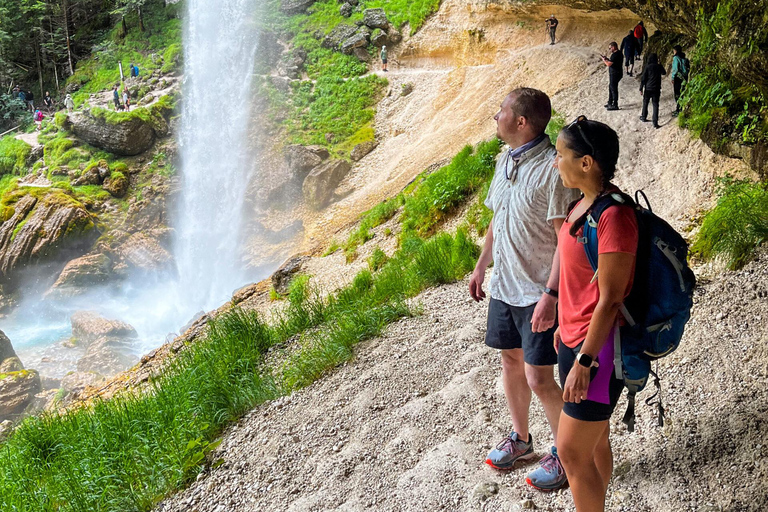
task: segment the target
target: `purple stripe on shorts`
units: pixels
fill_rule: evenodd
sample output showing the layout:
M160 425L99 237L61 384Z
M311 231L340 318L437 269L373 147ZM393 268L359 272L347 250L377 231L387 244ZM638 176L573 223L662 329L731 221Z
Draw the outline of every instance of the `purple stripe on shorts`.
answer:
M614 372L614 345L615 327L611 331L606 341L598 355L599 366L595 377L591 382L588 388L587 399L596 402L604 404L610 404L610 396L609 392L612 373Z

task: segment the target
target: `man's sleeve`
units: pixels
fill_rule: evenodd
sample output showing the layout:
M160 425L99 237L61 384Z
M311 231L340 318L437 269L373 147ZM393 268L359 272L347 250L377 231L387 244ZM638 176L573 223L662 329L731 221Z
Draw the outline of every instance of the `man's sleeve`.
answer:
M504 159L504 153L502 152L497 158L496 166L493 177L492 176L489 188L488 193L484 202L485 206L492 211L494 211L494 200L493 196L494 192L495 184L499 170L499 163L502 157Z
M555 219L566 218L568 213L568 205L579 197L579 192L574 189L569 189L564 186L558 172L554 172L550 178L549 189L549 200L547 216L547 221L550 222Z

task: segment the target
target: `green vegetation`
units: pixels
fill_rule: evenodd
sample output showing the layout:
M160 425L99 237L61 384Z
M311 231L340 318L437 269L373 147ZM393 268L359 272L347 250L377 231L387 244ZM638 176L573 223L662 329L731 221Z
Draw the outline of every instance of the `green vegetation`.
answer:
M722 257L730 269L738 269L750 260L756 247L768 240L768 189L764 183L756 183L745 181L736 181L729 177L720 181L719 199L716 207L705 216L691 251L705 258Z
M353 261L357 256L356 250L358 246L370 240L374 235L369 231L391 219L405 202L405 196L402 194L380 203L370 210L362 214L360 223L357 230L352 232L343 247L346 256L347 262Z
M728 36L734 29L734 23L738 23L739 1L730 0L725 2L719 2L714 12L708 15L700 10L698 18L699 31L696 46L691 58L690 80L685 86L682 99L683 113L680 117L680 124L688 128L697 136L701 136L717 150L721 150L731 142L749 145L768 140L768 96L756 84L744 82L735 77L723 60L723 55L728 55ZM766 38L766 32L763 28L761 32L752 34L743 51L748 53L754 51L760 37Z
M20 140L15 139L13 135L9 135L0 139L0 175L9 174L22 174L26 169L26 161L31 151L31 147L26 143Z
M370 269L373 272L380 270L387 261L388 257L381 248L377 246L367 261Z

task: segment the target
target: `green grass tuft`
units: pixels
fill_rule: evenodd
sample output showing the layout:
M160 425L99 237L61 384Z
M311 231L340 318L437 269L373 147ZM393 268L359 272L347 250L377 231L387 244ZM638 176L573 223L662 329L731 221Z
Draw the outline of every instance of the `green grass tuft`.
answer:
M30 154L32 148L26 143L17 139L11 134L0 139L0 176L6 174L23 174L26 170L26 161Z

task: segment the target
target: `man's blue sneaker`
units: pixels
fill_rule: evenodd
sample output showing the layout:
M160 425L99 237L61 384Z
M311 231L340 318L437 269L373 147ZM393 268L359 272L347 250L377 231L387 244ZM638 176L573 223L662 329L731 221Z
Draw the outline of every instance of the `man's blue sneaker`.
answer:
M516 432L512 432L509 436L505 438L489 453L485 462L492 467L496 469L503 470L512 469L516 461L521 460L528 460L534 456L532 441L532 437L529 433L529 438L527 442L520 440Z
M556 447L552 447L551 453L543 458L540 462L540 467L529 474L526 479L526 482L533 487L545 491L549 491L558 489L567 485L567 477L557 453Z

